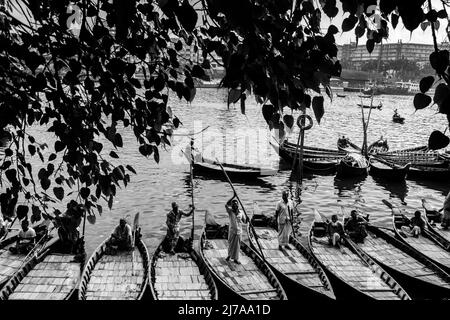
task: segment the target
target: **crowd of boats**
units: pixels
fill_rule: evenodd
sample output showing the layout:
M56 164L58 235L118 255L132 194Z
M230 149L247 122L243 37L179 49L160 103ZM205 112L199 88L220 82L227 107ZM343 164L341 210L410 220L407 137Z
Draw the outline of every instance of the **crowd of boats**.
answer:
M10 250L19 235L12 231L0 243L0 299L62 300L67 299L97 300L114 299L142 299L147 291L156 300L198 299L213 300L224 298L281 300L290 299L313 299L320 300L349 299L403 300L416 299L450 299L450 231L439 227L434 220L438 211L423 200L425 227L419 237L405 235L401 227L408 224L412 214L402 211L386 201L392 212L392 224L390 228L381 227L368 223L365 241L357 243L345 236L341 249L329 244L326 231L327 218L316 210L314 220L307 235L302 237L296 234L291 235L288 250L279 250L277 226L272 217L262 214L254 214L247 226L248 242L242 241L240 245L241 264L227 261L227 238L228 228L206 219L204 227L194 238L190 245L178 245L176 254L164 253L163 240L151 257L140 235L139 219L135 217L132 230L134 242L132 249L112 253L107 250L108 238L96 249L89 259L82 255L83 250L66 252L63 248L61 241L50 220L43 219L34 223L37 236L35 248L28 253L20 253ZM343 208L343 219L347 215Z

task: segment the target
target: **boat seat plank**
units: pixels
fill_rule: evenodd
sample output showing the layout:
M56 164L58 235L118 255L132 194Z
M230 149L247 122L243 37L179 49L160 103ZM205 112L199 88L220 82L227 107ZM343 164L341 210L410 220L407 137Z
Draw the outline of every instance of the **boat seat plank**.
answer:
M275 290L264 273L259 268L252 259L241 250L240 255L240 260L241 264L235 264L234 262L225 260L228 254L228 244L226 239L216 239L212 240L207 240L208 244L202 251L207 262L223 281L237 292L260 291ZM263 293L253 293L245 296L249 299L266 299L271 297ZM274 291L274 296L271 298L278 298L278 293Z
M312 249L317 258L331 271L340 277L344 281L353 287L376 299L380 298L379 292L383 292L385 295L381 298L398 299L400 298L394 293L390 293L392 289L376 274L355 254L346 247L342 247L344 254L339 249L329 245L327 240L323 238L316 239L314 236L311 240Z
M363 243L358 244L363 250L373 258L388 266L413 277L422 277L425 281L450 288L450 284L441 279L442 278L432 270L406 253L390 244L385 240L370 233Z

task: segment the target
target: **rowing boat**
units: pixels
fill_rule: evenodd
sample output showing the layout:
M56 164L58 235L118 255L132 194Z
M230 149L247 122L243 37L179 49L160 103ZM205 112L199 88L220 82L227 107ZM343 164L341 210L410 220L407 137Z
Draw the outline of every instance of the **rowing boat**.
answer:
M264 261L257 253L242 241L240 243L240 264L230 261L226 261L228 244L227 238L228 226L224 226L206 225L201 237L199 251L199 255L216 280L217 285L224 289L231 297L249 300L286 300L287 296L279 281L268 265Z
M437 243L435 238L427 230L423 230L423 232L420 236L416 237L411 236L400 230L403 225L409 225L409 218L402 213L399 208L393 206L386 201L383 201L391 207L392 215L392 225L397 238L423 254L447 273L450 273L450 252Z
M367 105L359 103L356 105L359 107L370 109L380 109L382 108L382 104L381 102L377 105Z
M425 199L422 199L422 205L425 210L426 216L425 214L425 219L427 223L428 229L436 235L436 236L441 237L442 241L448 246L450 246L450 230L447 228L444 229L440 224L435 222L440 222L441 219L438 219L438 221L435 221L435 217L439 216L440 217L441 215L436 208L433 208L429 202Z
M323 154L312 152L304 152L303 164L303 168L304 172L314 173L319 174L333 174L336 172L338 160L344 155ZM284 146L280 146L278 150L280 157L292 166L295 158L296 160L294 166L298 166L299 160L299 156L300 152L297 150L297 156L295 156L296 150L292 148L285 148Z
M356 153L350 153L339 161L337 165L337 176L344 178L358 177L367 175L369 166L369 162L360 154Z
M341 249L330 245L326 232L326 223L318 220L314 220L309 233L308 241L310 250L320 263L324 269L328 271L333 278L339 284L343 293L345 287L345 295L342 295L343 299L360 298L382 300L409 300L410 298L407 292L385 271L373 260L369 256L360 254L348 239L343 239L345 245L341 245Z
M304 158L314 158L339 159L345 156L347 152L343 152L338 150L327 149L312 147L304 146L303 150L303 154ZM295 153L297 153L297 160L300 154L300 149L294 144L285 141L281 145L270 142L271 145L274 149L283 159L289 163L292 163L295 157Z
M437 180L444 181L448 181L450 178L450 168L438 168L434 167L422 166L412 165L408 172L407 179L415 179L435 181Z
M392 163L387 162L382 159L371 157L369 161L370 161L370 167L369 171L372 176L374 176L389 180L396 180L394 181L404 180L409 170L410 164L407 164L403 166L399 166Z
M149 257L147 249L138 232L132 235L136 238L136 245L134 249L134 256L131 251L120 251L112 255L107 254L107 243L111 237L109 237L97 248L88 261L83 271L79 292L79 300L139 300L141 299L148 284L149 276Z
M153 255L151 263L151 277L150 286L153 298L156 300L217 300L218 294L216 285L211 273L204 263L199 257L195 250L190 249L188 252L178 252L173 255L166 254L163 250L162 242L158 247Z
M290 299L295 297L302 298L310 297L315 299L322 298L335 299L334 293L328 278L318 262L311 254L296 238L291 236L289 246L290 250L284 250L282 251L278 249L278 233L275 228L271 226L266 216L261 215L253 215L252 222L266 261L282 284ZM258 246L254 235L248 230L251 247L258 252Z
M369 224L366 229L368 234L363 243L359 243L354 247L362 251L361 255L367 254L377 263L397 280L401 283L404 288L418 299L440 297L450 297L450 275L419 252L405 244L396 238L393 230L387 228L379 227Z
M393 118L393 122L403 124L405 119L404 117L394 115Z
M5 284L31 257L26 254L22 253L14 253L9 250L14 247L18 238L19 230L13 234L9 234L6 238L0 242L0 288L2 288ZM39 247L34 249L37 253L42 246L39 244L39 240L46 234L50 221L48 220L43 220L32 225L32 227L36 233L36 240Z
M84 262L84 246L81 253L69 253L62 251L61 242L58 236L54 234L49 235L41 251L26 262L16 274L8 281L0 292L0 299L5 300L68 300L76 296L75 293L78 287Z
M225 163L221 163L224 169L229 176L235 179L245 180L246 179L255 179L261 177L270 176L275 174L279 171L275 168L263 167L247 166L235 164ZM220 166L216 161L203 157L201 153L193 149L194 155L193 170L194 174L197 174L211 176L223 176L223 172ZM187 161L191 161L189 157ZM186 158L188 156L185 154Z

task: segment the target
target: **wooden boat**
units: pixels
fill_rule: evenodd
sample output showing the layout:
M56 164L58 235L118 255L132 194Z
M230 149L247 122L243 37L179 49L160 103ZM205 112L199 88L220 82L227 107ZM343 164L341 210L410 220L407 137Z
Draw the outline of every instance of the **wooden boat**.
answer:
M214 225L206 225L200 241L199 255L215 278L217 285L222 287L228 294L236 298L251 300L286 300L287 296L278 279L261 257L242 240L241 245L240 258L241 264L237 264L231 261L226 261L228 246L227 235L228 226L221 227Z
M165 254L163 250L163 242L158 247L153 255L151 263L151 277L150 286L153 298L156 300L217 300L218 296L218 291L214 280L211 273L199 256L196 251L192 249L188 252L177 253L173 255Z
M369 161L370 161L370 167L369 171L372 176L374 176L389 180L397 181L405 179L407 174L409 170L410 164L407 164L403 166L399 166L393 163L388 162L378 158L371 157Z
M229 177L242 180L249 179L255 179L261 177L270 176L275 174L279 171L275 168L270 168L260 167L246 166L234 164L226 163L221 163ZM200 174L214 176L223 176L223 172L220 166L216 161L208 159L202 156L199 152L195 152L194 157L193 170L194 174Z
M403 124L405 120L405 118L398 115L394 115L392 120L394 121L392 122Z
M84 254L67 253L61 250L60 241L56 233L48 237L42 251L35 255L23 265L21 269L8 281L0 292L0 299L5 300L67 300L72 298L78 287L84 263ZM82 250L84 253L84 246Z
M373 96L369 95L358 95L359 98L361 98L369 99Z
M433 233L442 239L445 244L450 247L450 232L449 228L445 229L440 225L441 219L436 219L436 217L441 218L441 215L436 208L432 207L430 203L426 199L422 199L422 205L425 210L425 219L427 223L428 229Z
M148 284L149 278L149 257L147 249L138 232L133 233L136 244L133 255L131 251L125 251L119 252L113 255L106 254L106 244L110 237L103 242L95 251L87 262L82 275L79 291L79 300L139 300L141 299Z
M333 290L328 278L318 262L311 254L295 237L291 237L289 245L291 250L286 250L282 251L278 249L278 232L271 226L267 217L263 215L253 215L252 222L264 255L266 261L282 284L290 299L292 297L306 298L308 297L316 299L321 298L335 299ZM259 247L253 234L248 229L250 244L255 251L259 253Z
M370 109L380 109L382 108L382 104L381 102L377 105L369 105L358 103L357 105L360 107Z
M344 152L337 150L328 149L312 147L308 146L304 146L303 151L304 158L324 158L337 159L341 158L347 154ZM287 155L285 161L292 163L296 152L297 152L297 159L300 154L300 151L295 144L284 141L281 145L270 142L271 145L280 155L283 159L285 156L281 153L286 153Z
M337 169L337 175L342 178L363 176L367 175L369 166L369 162L361 155L356 153L350 153L338 162Z
M342 98L346 98L346 95L339 94L335 94L338 96L336 97Z
M343 156L329 155L324 155L320 158L320 154L312 154L308 152L304 152L303 165L303 171L318 174L334 174L336 171L338 160ZM286 148L282 146L278 149L272 144L272 145L279 153L280 157L288 163L292 165L296 158L296 164L298 167L299 155L300 151L297 151L297 156L295 156L296 150L291 148Z
M434 181L438 180L443 181L448 181L450 178L450 168L441 168L422 166L413 165L409 168L407 179L417 179Z
M410 298L407 292L379 265L367 255L361 255L347 238L343 238L345 245L341 245L341 250L329 244L328 238L326 234L326 223L319 220L314 220L308 238L310 250L320 263L324 269L326 269L341 286L347 289L345 298L361 298L381 300L409 300Z
M361 250L360 255L368 255L378 264L402 284L402 286L412 294L414 293L414 298L423 299L438 297L450 297L450 275L419 252L395 238L395 232L391 229L379 227L369 224L366 229L368 234L363 243L354 244L355 250Z
M447 273L450 273L450 253L438 243L434 237L426 230L418 237L412 237L401 231L402 226L409 224L409 219L396 207L384 200L383 202L390 206L392 211L392 225L397 238L423 254Z
M8 280L21 269L21 268L31 257L26 254L20 253L12 253L9 249L15 246L18 236L19 231L13 232L15 233L10 232L6 238L0 242L0 288L3 287ZM43 220L32 225L32 226L36 233L36 239L37 243L45 235L48 229L50 222L49 220ZM38 247L36 248L35 252L39 252L42 246L38 243Z

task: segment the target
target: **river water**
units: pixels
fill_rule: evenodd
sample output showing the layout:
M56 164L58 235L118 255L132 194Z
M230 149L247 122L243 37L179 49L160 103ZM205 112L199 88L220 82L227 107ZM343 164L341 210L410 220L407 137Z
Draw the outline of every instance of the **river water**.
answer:
M187 210L191 200L189 168L180 151L190 141L184 136L174 136L170 147L160 151L160 164L139 154L137 142L131 131L121 131L125 146L120 152L119 163L132 165L137 171L127 188L119 189L111 212L105 203L103 213L94 225L86 224L86 239L88 255L108 236L121 217L130 215L130 222L135 213L140 212L140 220L144 241L152 253L166 232L165 220L172 201L177 201L182 209ZM228 162L254 164L283 168L288 168L268 143L271 134L261 112L261 108L251 97L246 100L246 115L241 114L240 104L227 108L227 90L211 88L197 89L197 96L190 105L171 94L169 103L174 115L178 116L183 124L175 133L198 132L207 127L201 134L195 135L195 145L209 155ZM303 219L301 231L305 233L313 217L313 209L317 208L323 215L341 214L341 205L347 209L358 208L370 214L372 223L389 226L390 220L390 211L380 200L386 199L407 209L421 208L420 198L427 198L433 205L440 206L450 187L450 182L410 181L395 184L374 180L370 175L361 180L339 180L332 176L306 176L299 206ZM443 131L446 127L446 118L431 108L414 112L411 96L376 96L373 104L383 103L383 110L372 110L368 135L369 144L382 135L388 139L390 150L426 144L429 134L435 129ZM336 149L337 136L344 134L357 144L362 145L361 109L355 104L362 102L357 93L348 93L346 98L325 99L325 114L319 126L316 122L306 135L304 145ZM283 190L290 186L288 170L282 170L276 175L250 183L236 182L235 187L249 214L256 208L270 215ZM224 204L233 195L230 187L223 179L217 180L197 176L194 183L194 196L196 209L196 227L200 228L203 223L204 209L209 210L219 222L226 222ZM41 128L33 128L32 132L38 141L50 144L47 156L51 152L52 136ZM406 119L404 125L391 122L394 108ZM191 223L191 218L182 221L182 232L189 235ZM295 142L297 135L295 130L289 139ZM105 147L103 153L108 154L112 147ZM38 166L42 166L38 159L32 159ZM313 117L312 110L306 110Z

